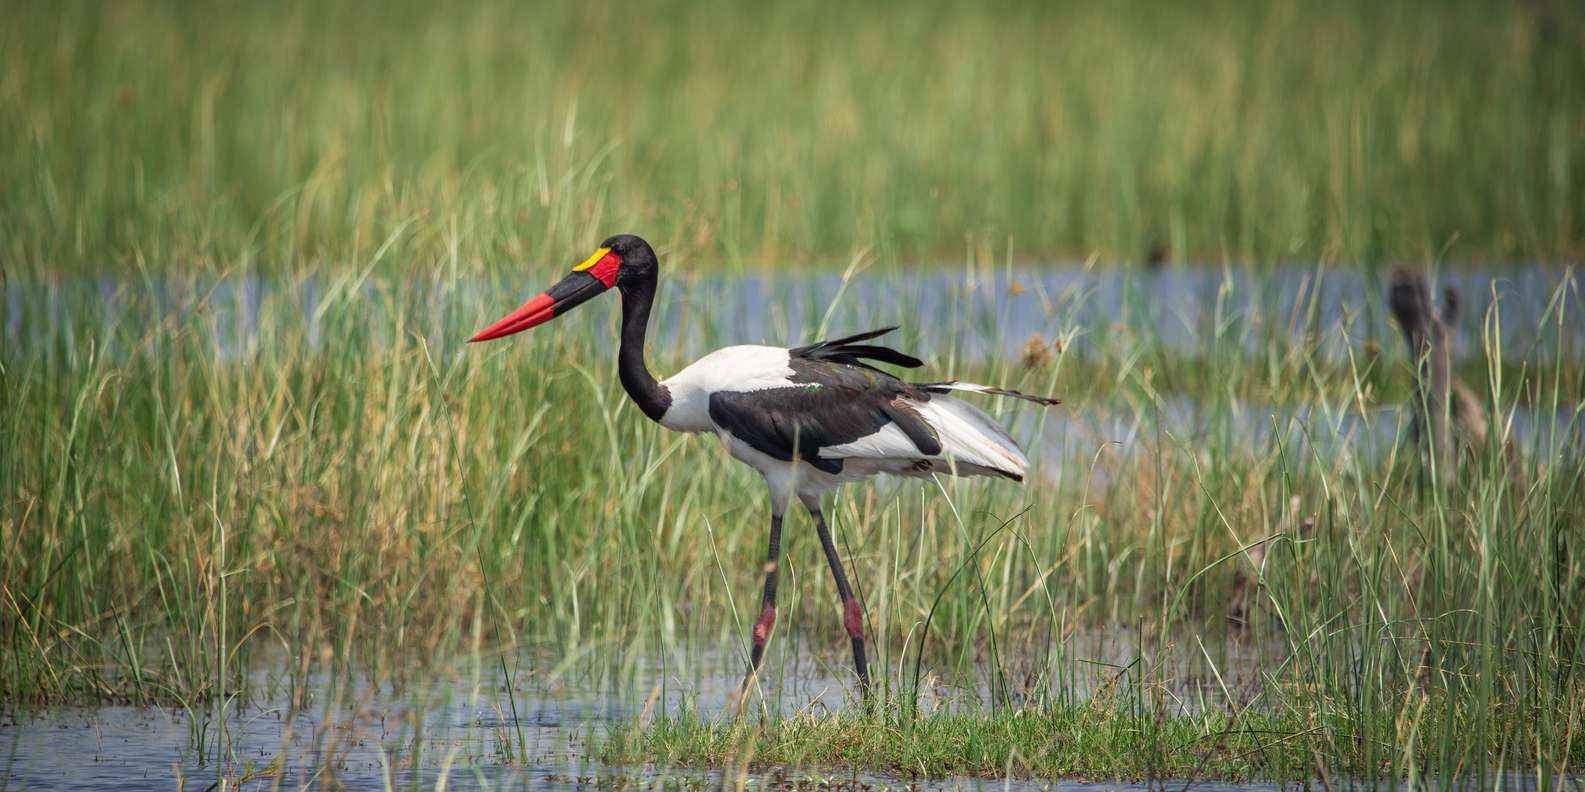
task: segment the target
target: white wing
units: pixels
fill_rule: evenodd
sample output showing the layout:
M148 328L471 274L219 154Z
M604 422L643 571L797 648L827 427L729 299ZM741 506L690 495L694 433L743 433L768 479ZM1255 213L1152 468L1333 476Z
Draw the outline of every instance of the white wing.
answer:
M928 402L908 402L933 431L941 447L940 453L925 455L895 423L889 423L874 433L847 443L820 449L819 456L830 459L891 460L912 462L926 460L936 463L919 471L949 471L958 466L963 473L994 474L1021 479L1027 471L1027 458L1014 440L996 421L975 406L949 396L934 394Z

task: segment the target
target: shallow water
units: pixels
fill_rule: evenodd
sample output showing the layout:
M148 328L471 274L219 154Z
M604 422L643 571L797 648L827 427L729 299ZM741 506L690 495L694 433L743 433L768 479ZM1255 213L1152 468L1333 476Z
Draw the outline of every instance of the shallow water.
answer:
M956 778L925 780L836 771L778 771L740 776L737 772L602 766L585 760L576 730L528 724L529 761L508 762L500 746L513 738L500 732L512 724L494 722L467 704L431 710L425 717L425 745L415 748L410 727L393 727L372 712L334 711L329 718L299 717L291 722L269 710L239 712L228 727L232 747L229 760L201 760L189 746L190 719L176 711L122 707L51 711L0 726L0 744L9 755L9 766L0 776L10 788L37 790L127 790L206 789L224 778L228 789L337 788L371 790L422 788L522 790L633 786L704 790L735 786L740 779L755 788L805 787L865 789L906 788L1035 790L1163 789L1160 784L1057 782ZM1199 782L1187 785L1202 790L1252 790L1293 788L1275 784L1230 785ZM279 773L265 771L275 757L290 749L297 758L278 765ZM333 754L321 747L334 742Z
M928 359L954 354L968 357L1017 356L1032 336L1049 342L1067 333L1075 355L1097 348L1123 327L1132 339L1160 342L1172 353L1203 354L1213 342L1253 350L1275 337L1312 347L1325 357L1357 352L1374 339L1389 358L1407 357L1385 307L1386 286L1380 275L1369 271L1283 268L1261 273L1187 268L1145 270L1056 265L1003 271L987 276L938 271L861 274L846 281L838 274L741 275L723 278L690 277L663 281L651 345L687 359L729 342L787 344L884 325L900 325L911 347ZM15 349L37 348L63 334L69 345L90 331L104 344L118 327L147 325L203 310L213 315L214 343L221 357L247 353L284 322L305 324L310 344L321 345L329 322L343 332L348 321L376 327L400 310L409 320L403 331L423 335L433 349L456 349L475 331L549 284L560 273L538 272L492 284L476 278L336 281L314 277L290 281L260 277L136 279L118 275L4 281L4 334ZM1580 278L1569 268L1519 266L1499 271L1449 271L1439 276L1438 287L1456 288L1461 296L1453 345L1459 357L1479 356L1488 318L1509 361L1548 361L1560 352L1574 360L1585 356L1585 317L1580 316ZM602 338L612 330L605 311L584 309L558 321ZM1544 322L1550 304L1564 307Z
M1199 790L1221 792L1323 788L1320 784L1228 783L1183 779L1124 782L968 778L920 779L838 769L707 770L603 765L588 759L587 738L609 722L603 718L563 720L551 702L526 703L533 713L514 720L498 700L467 694L454 700L432 699L413 709L410 702L384 701L326 706L307 714L268 705L237 707L227 715L222 750L216 750L214 738L194 736L209 721L177 709L128 707L60 708L0 719L0 788L34 790L166 790L175 788L256 790L322 788L357 790L416 789L535 790L609 788L721 789L742 784L749 788L1063 790ZM1535 777L1511 773L1500 780L1503 789L1540 790ZM1409 785L1378 782L1340 786L1344 788L1407 789ZM1571 779L1555 788L1579 790L1580 779ZM1463 788L1487 788L1493 784L1468 782Z
M741 679L741 663L733 657L699 653L691 680L671 678L664 694L657 691L666 665L656 660L633 686L643 702L595 692L584 684L527 674L515 678L509 698L495 658L477 657L460 664L446 677L403 689L317 674L298 687L294 707L290 684L266 670L249 680L256 696L232 701L219 728L212 711L122 706L48 709L0 718L0 774L9 789L167 789L178 783L200 790L219 780L245 789L296 788L333 783L351 789L434 788L444 780L448 788L548 789L598 784L717 788L737 781L719 771L605 766L591 760L590 742L615 722L630 722L647 711L675 713L685 705L705 718L726 717ZM841 711L853 690L837 646L825 653L794 645L795 662L770 662L766 668L767 708L782 713ZM1097 632L1069 645L1068 669L1056 672L1071 694L1080 697L1133 664L1140 652L1123 631ZM1046 784L959 779L921 780L816 768L775 770L752 778L755 786L815 785L819 786L1046 789ZM1249 682L1231 668L1254 669L1259 651L1246 645L1213 647L1224 681L1215 683L1202 655L1182 655L1170 699L1186 712L1224 683L1237 687ZM981 707L989 692L944 685L928 688L921 697L921 709ZM1135 786L1063 784L1058 789L1144 788ZM536 664L531 660L511 663L513 669ZM264 662L267 668L287 667L285 662Z
M1312 405L1288 405L1235 401L1229 409L1210 409L1190 398L1171 398L1140 409L1089 404L1081 410L1061 409L1022 413L1011 428L1016 439L1039 437L1036 446L1045 459L1063 462L1092 459L1101 451L1127 456L1159 446L1181 447L1203 453L1238 451L1264 455L1279 449L1306 464L1319 464L1332 469L1348 469L1357 463L1376 461L1410 446L1410 410L1402 406L1332 410ZM1578 454L1585 446L1585 416L1571 406L1552 411L1536 407L1512 407L1491 425L1494 434L1529 459L1543 461L1565 453ZM1049 478L1064 473L1059 464L1041 468Z

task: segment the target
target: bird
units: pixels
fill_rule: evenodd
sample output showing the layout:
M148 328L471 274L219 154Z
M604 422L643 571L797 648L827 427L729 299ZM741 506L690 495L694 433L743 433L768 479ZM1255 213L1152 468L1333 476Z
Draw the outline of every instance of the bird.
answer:
M666 379L657 380L645 363L646 334L660 276L660 263L651 245L635 234L612 235L554 285L470 338L470 344L499 339L539 326L614 287L622 295L617 370L624 391L646 417L671 431L718 436L730 457L758 471L768 487L770 506L769 540L760 612L752 629L750 659L743 693L757 676L776 621L777 581L783 518L795 498L810 514L835 583L861 697L870 697L863 610L847 578L822 509L823 499L844 483L867 480L881 473L925 478L936 474L989 476L1021 483L1028 469L1027 457L1007 431L985 412L949 394L960 392L1017 398L1045 406L1060 404L1060 400L960 381L908 382L877 367L882 365L913 369L925 364L912 355L869 342L897 328L887 327L796 347L737 345L714 350Z

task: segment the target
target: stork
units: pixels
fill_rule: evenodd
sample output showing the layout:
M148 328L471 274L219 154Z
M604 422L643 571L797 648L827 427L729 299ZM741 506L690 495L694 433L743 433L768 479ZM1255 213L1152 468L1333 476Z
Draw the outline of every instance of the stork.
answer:
M910 383L883 371L871 364L916 368L924 363L911 355L867 342L896 328L891 327L792 348L751 345L723 347L659 382L644 363L645 336L659 277L659 262L649 243L635 235L612 236L554 286L472 337L470 343L497 339L543 324L615 286L622 296L618 375L627 394L648 418L673 431L716 434L732 457L761 473L768 487L771 508L768 551L760 613L753 628L750 667L744 689L756 677L776 619L777 579L783 516L795 496L812 519L837 588L861 694L869 692L862 609L846 576L822 510L822 498L844 483L886 474L921 477L937 474L992 476L1022 482L1028 464L1024 454L1004 428L976 407L946 394L956 391L1015 397L1047 406L1058 400L958 381Z

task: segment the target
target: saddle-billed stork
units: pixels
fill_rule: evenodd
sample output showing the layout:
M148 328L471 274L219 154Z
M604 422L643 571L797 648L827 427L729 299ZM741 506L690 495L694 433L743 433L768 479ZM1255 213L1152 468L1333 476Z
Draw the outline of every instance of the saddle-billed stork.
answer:
M842 484L883 473L923 477L938 473L995 476L1021 482L1027 467L1025 455L1005 430L982 411L945 393L959 391L1014 397L1049 406L1058 400L957 381L911 383L873 367L872 362L914 369L924 364L911 355L865 342L896 329L891 327L793 348L749 345L728 347L712 352L665 380L657 381L644 363L645 336L659 277L659 262L650 245L636 235L612 236L554 286L471 338L471 343L496 339L545 323L614 286L623 297L617 372L625 391L646 416L673 431L717 434L732 457L759 471L768 485L771 505L770 536L761 611L753 629L749 681L757 674L776 616L778 560L783 516L794 495L811 514L839 595L861 692L869 690L861 605L853 593L821 509L822 497Z

